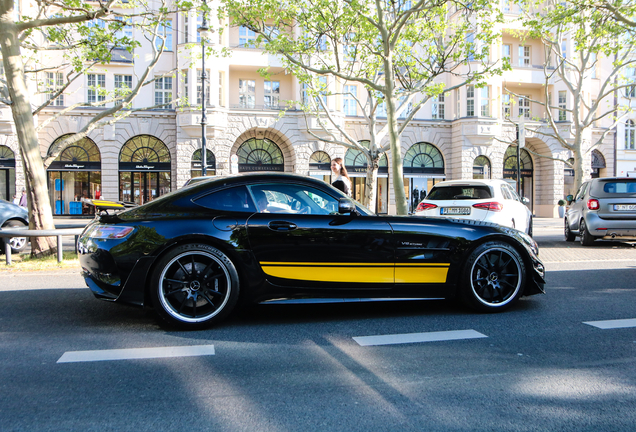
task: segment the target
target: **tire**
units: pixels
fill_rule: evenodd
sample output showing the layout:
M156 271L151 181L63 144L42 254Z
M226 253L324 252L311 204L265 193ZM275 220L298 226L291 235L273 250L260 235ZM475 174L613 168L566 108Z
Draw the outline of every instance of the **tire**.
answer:
M594 242L595 238L595 237L590 234L588 230L584 219L582 219L579 226L579 230L580 242L582 246L592 246Z
M463 270L461 280L460 295L465 304L474 309L484 312L498 312L509 308L522 296L526 280L525 265L519 253L509 244L501 242L488 242L479 246L471 253Z
M567 218L565 218L564 221L564 231L565 241L569 242L573 242L575 239L576 235L571 231Z
M223 320L233 309L239 297L239 278L235 267L231 261L224 253L213 247L202 244L187 244L176 247L160 258L153 272L150 288L150 295L155 309L160 318L171 326L186 330L193 330L207 328Z
M11 246L11 253L19 253L23 251L26 247L28 243L28 237L13 237L8 240ZM7 222L3 225L3 228L12 228L25 227L27 225L20 221L16 220L12 220ZM4 254L4 240L3 238L2 247L2 251Z

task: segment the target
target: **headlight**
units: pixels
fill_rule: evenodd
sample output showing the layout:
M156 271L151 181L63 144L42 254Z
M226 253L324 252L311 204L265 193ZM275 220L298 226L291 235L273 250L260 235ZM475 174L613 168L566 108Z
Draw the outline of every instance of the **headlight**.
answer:
M120 239L124 238L130 234L134 229L134 227L115 225L110 225L96 224L89 228L84 235L86 237L98 239Z

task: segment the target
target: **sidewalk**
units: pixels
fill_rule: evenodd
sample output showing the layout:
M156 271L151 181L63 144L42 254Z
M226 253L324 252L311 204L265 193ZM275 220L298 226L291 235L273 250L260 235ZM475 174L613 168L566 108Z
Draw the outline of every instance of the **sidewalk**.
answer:
M553 218L537 217L533 217L533 224L534 228L557 229L563 229L564 225L564 221L563 218Z

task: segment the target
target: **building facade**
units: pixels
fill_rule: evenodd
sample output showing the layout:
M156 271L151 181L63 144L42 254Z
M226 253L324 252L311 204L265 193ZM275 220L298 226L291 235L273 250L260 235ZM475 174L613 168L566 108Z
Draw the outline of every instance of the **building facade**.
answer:
M403 135L401 141L406 193L411 211L436 182L446 179L503 178L517 180L516 125L522 117L527 127L520 159L520 188L535 216L556 217L558 200L573 192L571 172L557 159L566 160L572 156L549 133L544 105L532 101L545 101L544 51L540 41L520 39L511 24L509 32L505 27L500 41L491 47L492 62L508 56L513 69L488 80L486 87L465 86L432 99L420 110ZM48 168L49 192L55 215L76 215L91 212L82 202L89 197L143 203L181 187L191 177L201 175L201 62L196 55L202 51L197 30L202 18L194 13L174 15L164 54L154 72L158 77L173 69L179 71L144 88L133 104L136 109L181 97L181 103L157 109L139 111L114 124L94 130L89 137L64 150ZM299 101L303 95L300 83L282 67L280 60L249 44L256 36L247 29L227 24L227 31L214 35L205 43L216 48L226 47L233 53L230 57L206 58L207 134L206 156L208 174L222 176L238 172L275 171L296 173L330 180L329 161L341 156L352 178L354 199L363 198L366 166L359 152L317 140L308 131L320 132L318 125L296 108L279 115L287 101ZM144 44L133 57L123 55L110 64L98 67L38 115L37 122L45 122L65 107L83 100L100 101L96 86L111 90L123 85L132 86L143 69L148 46ZM0 194L8 200L24 186L24 176L18 144L13 133L11 111L0 107ZM82 108L55 119L38 133L43 157L57 140L80 130L101 108ZM329 96L328 105L351 135L363 143L370 138L361 114L345 96ZM613 131L593 153L586 156L590 175L613 175L616 145ZM395 213L393 186L390 176L391 156L387 153L381 160L377 184L377 213ZM635 118L617 131L627 139L621 158L634 160L617 169L636 175L636 152L633 139ZM548 92L553 108L571 105L563 84L550 81ZM54 87L64 70L47 72L37 80ZM566 112L558 120L561 136L571 136L571 120ZM601 79L590 78L588 98L593 100ZM588 139L600 136L609 125L601 121ZM511 22L519 15L506 3L501 3ZM363 88L350 85L347 91L363 94ZM258 70L269 66L270 75L265 79ZM327 84L336 88L341 84L334 81ZM454 78L446 77L449 86Z

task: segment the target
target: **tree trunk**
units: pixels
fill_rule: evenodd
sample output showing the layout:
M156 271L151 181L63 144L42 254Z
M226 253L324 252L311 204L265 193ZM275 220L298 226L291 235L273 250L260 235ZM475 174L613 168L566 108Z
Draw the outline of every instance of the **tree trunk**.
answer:
M46 175L40 150L25 79L24 68L17 31L12 16L13 12L12 1L9 7L9 0L2 0L0 14L0 45L2 52L3 61L12 112L24 167L29 214L29 229L55 229L47 187ZM55 237L38 237L31 239L32 255L38 256L52 254L56 247Z
M385 99L387 114L388 132L391 155L391 171L397 215L408 215L408 207L404 188L402 159L401 152L401 142L399 132L399 126L397 121L395 87L395 78L390 54L384 64L384 69L386 74L385 81L387 88L386 94L391 96Z
M364 205L370 210L374 212L376 211L376 189L377 185L376 185L378 169L378 160L376 159L369 164L366 175L365 183L366 181Z

